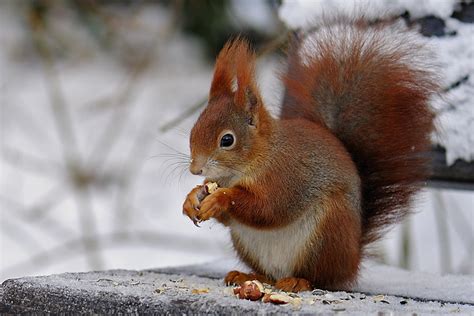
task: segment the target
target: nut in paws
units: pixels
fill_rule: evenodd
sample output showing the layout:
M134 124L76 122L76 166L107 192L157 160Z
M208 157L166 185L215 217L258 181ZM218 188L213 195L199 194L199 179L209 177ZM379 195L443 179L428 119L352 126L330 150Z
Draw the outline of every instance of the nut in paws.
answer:
M232 203L230 193L229 195L229 190L225 189L217 189L215 192L207 196L202 202L197 217L198 220L203 221L210 220L208 219L213 218L220 219L224 213L228 211Z

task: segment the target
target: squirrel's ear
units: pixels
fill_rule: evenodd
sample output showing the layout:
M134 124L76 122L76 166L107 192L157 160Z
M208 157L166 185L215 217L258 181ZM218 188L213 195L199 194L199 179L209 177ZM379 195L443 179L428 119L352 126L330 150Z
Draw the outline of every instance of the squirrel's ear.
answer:
M259 109L262 103L258 92L255 87L247 87L244 89L242 89L242 93L237 92L235 98L235 103L239 106L243 108L248 115L248 124L253 126L257 125Z
M256 57L254 52L250 50L248 43L243 40L237 40L235 55L235 63L236 75L237 89L234 96L234 101L236 105L243 108L249 115L249 122L252 126L256 124L258 110L262 103L255 79L255 61Z
M225 95L231 96L233 94L232 87L234 75L234 70L233 63L234 65L235 47L235 41L228 41L224 46L218 55L216 61L214 70L214 74L211 86L209 98L210 100L214 97Z

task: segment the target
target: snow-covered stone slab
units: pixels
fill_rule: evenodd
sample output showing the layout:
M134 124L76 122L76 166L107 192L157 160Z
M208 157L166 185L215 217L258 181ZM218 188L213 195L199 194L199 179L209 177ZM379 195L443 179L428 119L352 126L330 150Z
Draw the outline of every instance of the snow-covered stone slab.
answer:
M206 264L187 267L141 271L117 270L82 273L67 273L48 276L19 278L5 281L0 289L0 312L43 312L60 313L64 312L110 314L120 313L135 314L151 313L168 314L242 314L319 313L330 314L342 312L357 313L383 313L452 314L474 314L473 285L473 277L446 276L437 280L434 276L421 275L383 266L371 265L363 269L363 278L357 290L362 292L329 292L317 290L300 294L292 303L285 305L240 300L233 295L232 288L222 285L222 277L228 268L235 267L235 262L230 259Z
M363 264L360 274L358 284L354 287L354 291L365 293L380 294L386 294L414 298L425 301L432 300L448 303L461 303L474 305L474 276L466 275L451 275L441 276L432 274L417 272L413 272L385 265L378 264L371 261L367 261ZM222 279L229 270L237 270L246 271L244 266L234 259L229 258L206 264L195 265L155 270L150 270L168 273L179 273L189 275L195 275L205 277Z
M474 305L474 276L470 275L449 275L441 276L427 273L407 271L399 268L368 262L362 269L358 284L354 290L370 293L383 293L414 298L421 300L434 300L444 302L469 304Z

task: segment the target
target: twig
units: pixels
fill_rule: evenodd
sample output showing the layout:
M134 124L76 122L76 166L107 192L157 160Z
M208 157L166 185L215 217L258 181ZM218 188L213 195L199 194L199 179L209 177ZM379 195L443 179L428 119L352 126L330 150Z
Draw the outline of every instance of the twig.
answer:
M131 192L131 184L140 167L140 163L145 155L145 150L148 149L149 140L146 137L145 140L137 139L134 144L124 165L122 178L124 181L120 183L117 194L116 207L117 216L115 217L117 220L116 224L118 228L126 227L129 220L129 216L130 204L128 203ZM140 77L153 61L158 44L158 38L167 39L175 28L173 19L163 33L155 36L151 47L143 57L132 73L122 94L118 98L117 103L123 107L126 102L130 102L132 92L137 86ZM92 163L94 167L98 172L103 162L105 161L107 153L110 153L113 143L117 141L120 134L124 129L125 121L129 116L123 111L116 110L115 115L111 118L109 126L107 126L95 153L92 157L98 157ZM141 123L141 132L136 134L140 137L144 130L148 129L154 119L154 115L148 115L147 121Z
M132 93L138 84L138 78L146 68L146 63L144 60L141 65L136 67L131 73L124 87L120 87L120 91L115 101L114 111L115 111L104 128L102 134L98 136L98 140L92 151L90 158L87 163L87 165L93 168L97 171L101 169L103 164L106 160L108 155L124 130L126 123L130 116L127 112L130 108L130 101L132 97Z
M171 20L169 27L164 30L160 37L158 34L153 36L153 40L148 50L144 54L135 66L128 79L128 81L124 88L116 99L116 108L115 113L109 121L107 126L105 127L104 132L100 138L91 157L91 164L96 170L100 170L102 164L106 159L111 150L121 134L124 131L126 123L129 117L126 112L130 108L129 104L132 97L132 93L138 85L140 77L142 76L152 63L160 40L162 38L167 38L174 29L174 22Z
M71 115L61 90L58 76L54 66L53 60L51 54L48 50L46 42L41 31L33 28L33 36L36 48L41 58L46 78L46 85L47 87L55 123L62 145L64 160L69 170L70 169L76 169L78 164L77 159L79 155L77 151L78 144L73 127Z
M46 161L36 157L35 156L12 147L2 144L1 148L2 160L10 165L26 171L34 172L38 174L55 177L58 174L61 167L57 164L51 161Z
M46 213L51 210L65 198L64 183L59 184L51 189L45 194L40 197L37 201L33 202L31 206L23 207L20 203L9 200L2 196L0 196L0 200L5 201L11 205L15 205L17 203L14 207L17 209L21 209L21 215L28 219L30 221L37 221L45 217Z
M81 116L88 117L96 117L101 114L107 113L107 111L112 109L116 104L117 97L116 96L117 93L114 92L113 95L101 96L96 99L87 102L80 107Z
M55 206L62 202L65 198L66 194L64 186L64 183L60 183L51 189L45 194L39 198L37 202L33 202L31 206L29 206L26 214L25 215L29 217L32 221L37 221L46 216L47 212L52 210Z
M79 217L80 225L82 229L82 235L86 237L96 234L98 231L92 210L93 208L88 185L82 188L77 190L74 195L78 209L77 210ZM90 266L93 269L103 269L105 260L102 258L102 254L100 250L100 239L83 238L83 245L86 251L86 255Z
M30 230L26 229L23 223L17 224L8 219L12 217L3 216L1 222L0 220L0 225L3 233L9 236L13 240L17 242L19 246L25 248L27 253L31 253L39 250L45 248L37 240L37 238L32 234L31 234Z
M31 107L26 107L23 103L18 101L11 105L11 100L9 100L9 106L7 109L6 101L2 99L0 104L1 110L1 114L2 120L8 121L8 119L15 120L15 122L21 122L22 127L18 131L24 134L28 137L30 137L33 135L36 137L41 136L46 137L46 133L44 127L38 121L38 117L35 117L35 115L27 110L31 111ZM7 124L0 124L0 133L3 133L3 129Z
M278 49L288 41L288 37L291 32L290 30L286 29L281 33L281 34L274 39L263 45L262 46L257 53L257 58L260 58L269 54Z
M41 220L36 220L34 224L41 226L41 231L49 235L54 238L64 238L64 236L70 236L74 233L68 228L64 226L53 218L47 217L42 217ZM26 222L31 222L32 218L29 216L30 212L25 210L23 206L17 202L0 195L0 203L4 204L5 207L0 208L2 217L17 217Z
M469 80L469 75L465 75L461 77L461 78L454 82L449 85L448 87L444 88L442 92L445 93L450 91L456 88L465 83Z
M126 179L119 185L115 207L117 211L116 221L117 228L126 227L129 220L130 207L127 201L131 200L130 195L132 194L131 190L135 187L132 185L141 167L143 167L143 159L146 155L147 151L152 147L149 145L152 139L151 137L145 137L141 138L146 132L155 119L154 115L148 115L144 123L143 121L140 129L136 135L141 139L138 139L134 142L132 147L129 152L122 169L123 169L122 179Z
M206 97L201 99L194 105L192 107L188 108L180 114L175 118L162 125L159 130L162 132L166 132L183 121L195 114L200 109L205 106L208 100L207 95Z

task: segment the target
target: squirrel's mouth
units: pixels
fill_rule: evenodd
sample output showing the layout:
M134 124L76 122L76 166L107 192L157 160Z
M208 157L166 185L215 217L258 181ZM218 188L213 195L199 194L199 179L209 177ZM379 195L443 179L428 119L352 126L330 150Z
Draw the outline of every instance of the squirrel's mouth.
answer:
M211 168L205 167L207 168L203 168L202 176L203 176L208 180L214 182L218 182L219 184L219 179L224 178L229 176L229 174L222 169L221 168L217 168L209 167Z
M209 167L203 168L203 171L202 175L206 178L206 182L215 182L221 187L228 187L232 186L236 182L237 182L240 177L238 172L232 169L221 166L218 167L216 166Z

